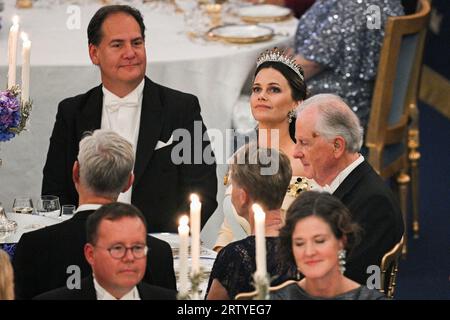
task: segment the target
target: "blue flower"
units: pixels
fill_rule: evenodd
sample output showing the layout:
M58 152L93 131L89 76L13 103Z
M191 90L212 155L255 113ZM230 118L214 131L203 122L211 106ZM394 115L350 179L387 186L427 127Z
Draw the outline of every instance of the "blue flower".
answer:
M0 91L0 141L8 141L15 137L15 133L10 130L16 128L20 125L21 116L20 103L17 97L12 92L8 91Z

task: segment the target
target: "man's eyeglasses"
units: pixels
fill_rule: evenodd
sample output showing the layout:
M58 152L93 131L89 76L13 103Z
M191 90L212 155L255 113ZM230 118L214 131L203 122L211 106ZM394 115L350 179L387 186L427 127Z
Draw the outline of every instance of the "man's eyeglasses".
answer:
M118 244L106 249L109 251L109 252L112 258L117 259L121 259L126 255L128 250L131 250L132 254L133 254L134 258L139 259L143 258L147 255L148 249L149 248L145 245L136 245L129 247L127 247L123 245Z

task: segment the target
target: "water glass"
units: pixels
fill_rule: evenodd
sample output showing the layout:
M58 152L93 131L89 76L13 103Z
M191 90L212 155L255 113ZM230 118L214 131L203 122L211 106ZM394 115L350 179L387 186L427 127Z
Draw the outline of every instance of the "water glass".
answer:
M73 205L63 205L61 209L61 215L67 217L69 217L73 215L76 207Z
M61 207L60 206L59 197L52 195L45 195L41 196L37 203L37 210L38 214L43 216L50 217L56 217L60 216L60 211Z

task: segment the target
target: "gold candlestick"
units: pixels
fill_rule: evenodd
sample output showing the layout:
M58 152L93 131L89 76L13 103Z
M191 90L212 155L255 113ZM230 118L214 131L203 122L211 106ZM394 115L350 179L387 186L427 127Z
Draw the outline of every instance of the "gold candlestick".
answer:
M17 0L16 3L16 7L19 8L23 9L27 8L31 8L32 6L32 0Z
M205 7L206 12L210 18L211 23L211 27L215 27L221 25L222 21L222 15L221 17L222 11L222 5L220 4L206 4Z

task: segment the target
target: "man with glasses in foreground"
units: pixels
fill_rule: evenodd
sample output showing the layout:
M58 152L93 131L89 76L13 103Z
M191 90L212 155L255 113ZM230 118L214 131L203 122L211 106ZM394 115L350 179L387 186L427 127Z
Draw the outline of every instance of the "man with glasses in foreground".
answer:
M131 205L117 202L105 205L89 216L86 225L87 242L84 248L84 255L92 270L92 274L81 280L80 289L71 289L64 287L39 295L36 299L41 300L166 300L176 299L176 292L171 290L141 282L145 273L147 261L146 257L148 249L146 241L147 237L147 229L144 216L137 208Z

